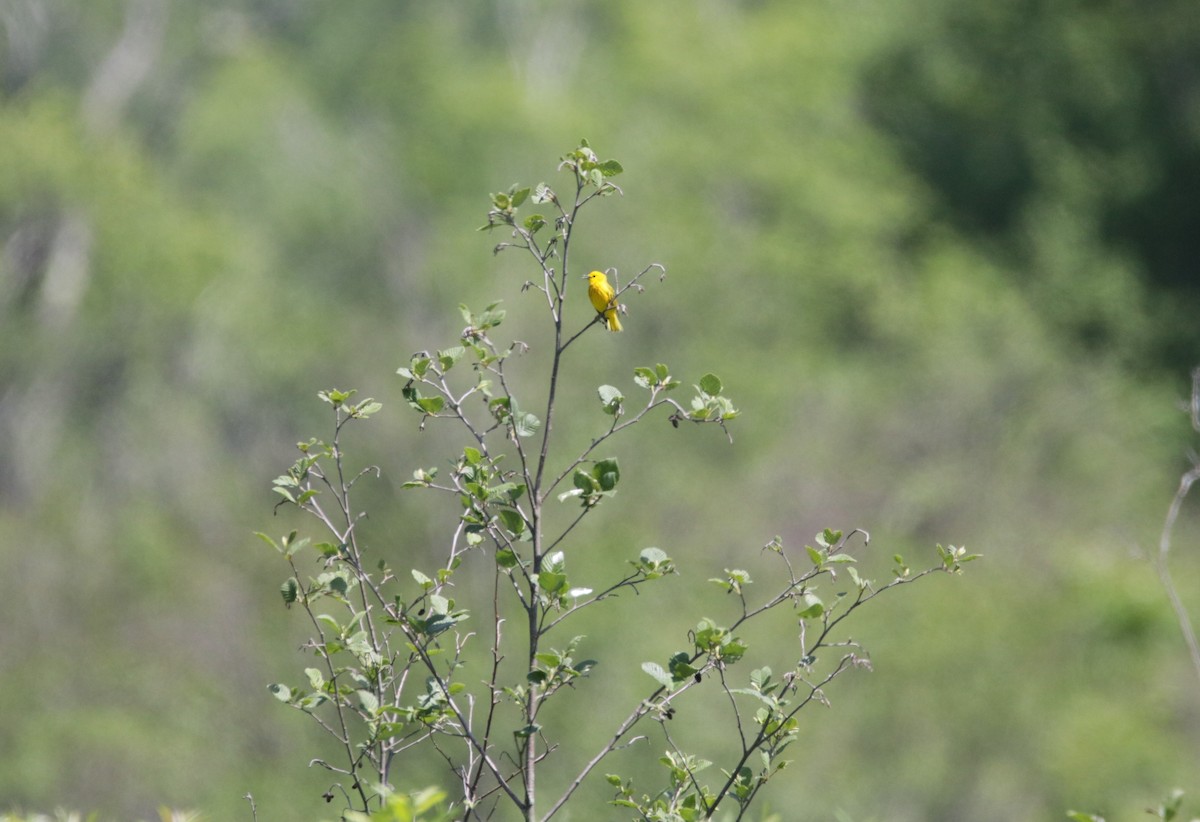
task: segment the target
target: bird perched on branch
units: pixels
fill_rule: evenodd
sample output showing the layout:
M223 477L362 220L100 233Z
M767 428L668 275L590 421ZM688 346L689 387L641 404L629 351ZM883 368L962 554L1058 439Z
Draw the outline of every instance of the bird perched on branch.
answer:
M606 326L611 332L620 332L622 328L618 316L618 304L615 298L615 290L602 271L591 271L585 278L588 282L588 297L595 310L601 315Z

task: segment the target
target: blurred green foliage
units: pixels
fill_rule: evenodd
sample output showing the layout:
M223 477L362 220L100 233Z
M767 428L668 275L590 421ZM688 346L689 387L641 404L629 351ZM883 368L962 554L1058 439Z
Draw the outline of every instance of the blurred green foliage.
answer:
M280 606L274 565L253 540L273 504L268 483L296 440L314 433L317 388L353 384L386 403L370 453L389 455L370 501L372 541L383 553L415 556L444 535L451 512L420 506L397 492L414 467L437 464L460 445L407 427L395 367L457 336L455 306L504 299L514 329L530 309L515 268L476 233L490 192L543 173L545 162L583 135L625 164L625 199L605 205L575 255L626 272L655 259L669 276L628 301L627 332L577 370L564 401L591 410L599 383L630 391L634 365L665 360L682 373L719 372L744 411L737 443L644 427L620 455L625 509L591 534L599 557L661 544L693 567L675 587L681 602L777 532L796 545L827 524L869 528L884 557L938 541L966 544L989 558L969 580L887 603L857 638L874 651L875 673L852 679L805 731L818 751L772 798L788 819L1060 819L1068 806L1128 819L1173 785L1200 790L1200 702L1170 610L1140 549L1153 544L1191 440L1178 404L1200 351L1196 189L1200 168L1200 21L1188 0L992 3L956 0L652 3L525 0L458 5L366 0L353 3L5 0L0 10L0 551L6 585L0 608L0 807L93 809L111 818L150 818L161 805L203 808L213 818L246 818L249 792L265 818L319 817L326 783L305 765L321 743L264 690L295 664L293 625ZM636 629L611 641L651 659L676 644L670 617L628 602ZM1200 591L1195 502L1177 526L1176 575L1186 600ZM639 672L608 672L612 700L638 698ZM562 423L582 438L591 426L579 417Z

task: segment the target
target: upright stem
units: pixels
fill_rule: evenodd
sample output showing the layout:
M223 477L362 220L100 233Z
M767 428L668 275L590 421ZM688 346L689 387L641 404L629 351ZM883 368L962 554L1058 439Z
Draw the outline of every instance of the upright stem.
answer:
M540 638L539 601L536 579L541 570L545 554L542 510L545 498L542 492L542 484L549 451L558 379L563 352L563 312L569 277L569 253L571 229L580 205L579 195L583 187L576 176L576 193L570 214L563 212L561 264L554 316L554 344L541 446L529 491L531 503L532 561L529 595L525 608L528 640L528 671L534 671ZM531 681L528 686L525 708L526 736L522 767L525 790L524 816L526 820L536 820L536 769L538 758L536 725L542 694L539 686Z
M532 529L532 571L529 582L529 594L526 605L526 625L528 640L527 671L534 670L539 644L539 604L537 578L542 566L543 556L542 503L538 489L540 482L540 468L538 478L530 492ZM541 694L538 684L531 680L528 687L525 709L526 736L522 769L524 773L525 797L525 820L536 820L536 790L537 736L534 731L540 706ZM547 417L547 435L549 426ZM557 352L555 358L557 364Z
M555 314L555 336L543 435L533 486L530 490L536 513L540 512L542 479L548 456L559 370L564 349L562 337L564 320L563 313L569 278L569 254L571 230L581 204L579 197L583 187L576 176L577 189L573 206L569 214L563 210L564 225L561 256L560 287L557 294L557 302ZM535 527L535 535L539 530Z
M1200 677L1200 643L1187 610L1174 584L1168 563L1171 541L1171 534L1185 497L1195 482L1200 481L1200 459L1193 457L1193 467L1182 475L1178 489L1169 507L1159 543L1159 550L1155 559L1155 565L1161 581L1175 614L1188 649L1189 655L1198 677ZM1191 420L1194 430L1200 433L1200 367L1192 371Z

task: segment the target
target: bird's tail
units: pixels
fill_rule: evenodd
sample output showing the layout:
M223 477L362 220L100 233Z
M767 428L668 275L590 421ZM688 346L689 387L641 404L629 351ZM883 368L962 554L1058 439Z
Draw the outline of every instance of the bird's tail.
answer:
M604 313L605 320L608 328L611 332L619 332L623 330L618 317L618 309L614 307L607 309Z

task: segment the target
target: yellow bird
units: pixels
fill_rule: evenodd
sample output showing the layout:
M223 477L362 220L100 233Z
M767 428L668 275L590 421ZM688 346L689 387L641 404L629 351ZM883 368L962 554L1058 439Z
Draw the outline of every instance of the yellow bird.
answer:
M608 329L612 332L620 332L622 328L618 316L618 304L615 298L615 290L608 280L605 274L599 271L591 271L585 278L588 282L588 296L591 303L597 312L601 314Z

